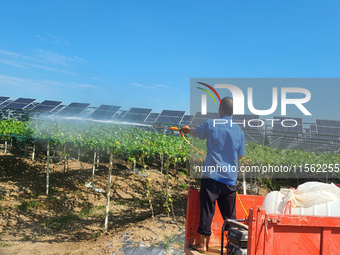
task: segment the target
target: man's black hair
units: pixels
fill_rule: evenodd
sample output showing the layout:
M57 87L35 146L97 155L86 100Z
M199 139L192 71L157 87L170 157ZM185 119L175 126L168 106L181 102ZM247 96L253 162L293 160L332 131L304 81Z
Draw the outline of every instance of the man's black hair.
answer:
M222 102L222 109L224 114L228 116L234 115L233 114L233 99L230 97L226 97L221 100Z

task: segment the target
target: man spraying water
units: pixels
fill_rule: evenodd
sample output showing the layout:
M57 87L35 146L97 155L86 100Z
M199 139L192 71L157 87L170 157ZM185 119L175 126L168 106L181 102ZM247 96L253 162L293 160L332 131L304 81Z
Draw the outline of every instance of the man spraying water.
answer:
M181 130L183 133L207 140L207 153L205 161L205 170L201 179L200 200L200 224L198 230L200 236L200 241L191 247L200 252L206 252L208 249L209 238L211 234L211 225L215 210L215 200L218 203L223 219L236 219L236 211L235 207L236 195L236 183L238 171L238 162L245 153L244 133L238 125L232 124L231 117L233 113L233 99L229 97L221 99L222 103L219 108L220 124L217 124L216 120L211 119L206 121L201 125L193 129L188 126L184 126Z

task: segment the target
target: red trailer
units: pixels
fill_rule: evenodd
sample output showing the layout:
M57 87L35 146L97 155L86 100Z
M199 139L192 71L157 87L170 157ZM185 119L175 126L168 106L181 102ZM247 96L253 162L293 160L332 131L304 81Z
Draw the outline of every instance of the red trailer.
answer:
M325 255L336 254L340 254L340 218L336 217L292 215L286 214L267 214L261 207L264 197L262 196L240 195L240 198L244 206L249 213L247 218L242 208L239 201L236 202L236 207L237 219L246 218L246 222L249 228L248 232L247 255L310 255L320 254ZM188 191L187 218L185 241L185 253L195 255L200 253L192 250L189 246L197 241L199 237L197 233L200 209L199 204L199 190L190 187ZM221 238L221 232L223 221L217 205L216 210L212 225L212 234L209 244L209 250L207 254L220 254ZM225 237L224 244L228 243ZM226 250L223 254L227 254Z

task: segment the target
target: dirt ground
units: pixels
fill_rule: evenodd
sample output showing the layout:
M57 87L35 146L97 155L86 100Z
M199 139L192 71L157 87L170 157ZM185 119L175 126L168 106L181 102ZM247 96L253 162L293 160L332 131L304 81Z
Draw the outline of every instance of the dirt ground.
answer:
M183 246L184 239L187 179L186 175L171 168L169 182L173 205L168 217L165 205L165 176L158 168L132 172L131 164L118 160L114 161L111 190L111 198L109 218L109 232L104 232L105 207L107 198L108 164L100 164L96 170L94 179L95 187L103 191L97 192L84 185L91 183L92 169L92 164L69 158L66 168L63 160L50 164L50 179L49 196L46 195L46 163L42 161L33 161L29 159L1 153L0 158L0 254L121 254L121 248L129 246L133 247L142 243L147 246L154 245L169 249L176 249L180 250ZM152 179L150 192L155 218L153 219L149 202L146 196L146 183L148 178Z
M91 188L92 172L92 155L83 155L80 161L71 157L67 160L57 154L53 153L53 158L50 163L49 194L46 196L46 157L42 154L38 154L36 160L32 161L31 154L19 150L14 154L0 152L0 255L29 254L67 254L71 255L86 254L106 254L115 255L127 253L131 255L131 249L160 249L167 254L183 254L188 180L186 169L176 169L171 165L169 169L169 192L172 205L165 206L166 175L159 165L154 165L143 170L142 166L137 164L135 171L132 163L118 159L114 160L112 176L109 212L108 231L104 232L104 222L106 209L108 176L109 168L108 157L101 159L95 170L94 183L97 191ZM150 178L150 191L151 206L147 195L147 184ZM260 188L257 193L264 195L268 193L267 189ZM240 182L238 188L243 189ZM154 218L151 210L152 205Z

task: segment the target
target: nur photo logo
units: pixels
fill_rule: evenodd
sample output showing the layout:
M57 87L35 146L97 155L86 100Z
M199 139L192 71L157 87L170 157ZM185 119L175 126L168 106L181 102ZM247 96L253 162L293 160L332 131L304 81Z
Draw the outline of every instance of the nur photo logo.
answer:
M297 87L280 87L281 101L281 115L283 116L287 115L287 105L295 105L304 115L308 116L312 115L303 104L309 102L311 98L311 93L308 89ZM243 91L238 87L234 85L228 84L215 84L214 87L207 84L200 82L196 82L210 89L217 97L221 103L220 95L218 93L215 89L226 89L231 92L234 104L233 107L235 115L245 115L245 97ZM264 116L272 114L277 110L279 97L278 95L279 87L272 87L272 99L271 97L272 104L269 109L262 110L254 108L253 92L253 88L248 86L247 91L247 103L248 109L252 114ZM207 93L205 94L201 94L201 115L207 115L207 94L213 99L215 105L217 105L216 101L214 97L210 91L204 88L198 87L197 88ZM288 94L301 94L301 98L288 98Z

